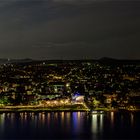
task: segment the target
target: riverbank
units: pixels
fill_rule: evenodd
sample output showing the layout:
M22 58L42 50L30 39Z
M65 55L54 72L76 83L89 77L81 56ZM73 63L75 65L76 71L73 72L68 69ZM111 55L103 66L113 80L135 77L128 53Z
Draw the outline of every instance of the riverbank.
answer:
M122 111L123 112L127 111L128 113L128 111L131 112L140 112L140 109L126 109L112 108L95 108L94 111L99 111L112 112Z
M98 111L107 111L105 112L110 111L118 111L120 109L114 108L96 108L93 110Z
M46 111L47 112L54 112L58 111L63 112L61 111L66 112L64 111L73 112L77 112L78 111L83 112L87 112L90 110L84 109L76 109L62 108L51 109L49 108L34 108L36 109L29 108L25 108L27 109L23 108L19 109L15 108L16 109L0 109L0 112L42 112Z
M90 112L91 110L87 108L86 108L83 106L71 105L73 106L54 107L43 107L39 106L41 107L27 106L10 106L0 107L0 113L5 112L68 112L66 111L71 112L78 112L76 111L85 112ZM97 111L112 112L116 112L121 111L126 112L124 111L131 112L139 112L140 110L140 109L131 110L125 109L121 110L123 109L117 109L101 108L96 108L92 111Z
M48 112L53 111L51 112L56 111L89 111L89 109L83 104L72 104L72 105L56 106L47 106L39 105L41 106L37 105L33 106L34 105L30 106L32 105L24 106L20 105L16 106L4 106L0 107L0 112L25 112L23 111L32 112L33 112L50 111Z

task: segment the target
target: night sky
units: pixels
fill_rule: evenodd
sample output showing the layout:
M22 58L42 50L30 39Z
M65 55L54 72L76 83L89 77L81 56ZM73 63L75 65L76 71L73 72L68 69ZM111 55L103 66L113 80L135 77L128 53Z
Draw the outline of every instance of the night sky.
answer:
M91 59L95 59L103 57L110 57L122 59L140 59L140 0L130 0L0 0L0 58L21 58L44 59Z

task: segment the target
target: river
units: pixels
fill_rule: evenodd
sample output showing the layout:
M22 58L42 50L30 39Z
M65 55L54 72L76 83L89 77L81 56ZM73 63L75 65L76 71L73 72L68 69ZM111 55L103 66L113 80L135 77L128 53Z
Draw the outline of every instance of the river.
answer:
M106 112L102 114L88 114L85 112L40 112L36 113L30 112L24 112L18 113L20 112L16 113L1 113L0 116L0 139L55 139L92 139L96 140L101 139L140 139L140 112L130 113L132 112Z

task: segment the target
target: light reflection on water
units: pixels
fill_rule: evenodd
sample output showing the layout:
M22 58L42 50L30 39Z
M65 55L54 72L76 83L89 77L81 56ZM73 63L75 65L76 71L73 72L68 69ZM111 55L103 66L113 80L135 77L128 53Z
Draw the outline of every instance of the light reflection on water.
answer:
M73 112L72 114L73 122L72 120L73 127L74 128L72 128L74 133L78 133L78 132L82 131L83 121L83 116L82 112Z
M98 126L96 125L98 124L97 119L97 114L93 114L92 117L92 131L93 133L97 133L98 130L97 129Z
M100 114L100 130L102 133L103 129L103 125L104 121L103 123L104 120L103 119L104 115L102 114Z
M93 136L92 134L93 139L97 139L97 135L100 133L102 133L103 129L104 118L104 114L92 114L92 124L91 128L92 132Z
M134 123L134 115L135 114L131 113L131 124L133 127Z
M118 133L115 129L116 125L118 128L123 130L124 128L125 123L129 122L127 125L129 129L134 128L135 121L135 114L133 113L129 113L128 115L124 115L123 113L118 115L114 112L110 112L103 114L91 114L89 115L85 112L40 112L36 113L30 112L29 113L25 112L21 112L19 113L4 113L0 114L0 139L5 137L14 138L16 134L17 138L20 138L18 137L31 138L37 137L40 138L59 138L64 137L69 138L79 138L84 137L85 139L88 135L88 137L94 139L98 139L99 137L103 137L104 133L108 133L113 132Z
M113 129L114 125L114 112L112 112L110 113L111 117L110 116L111 119L111 126Z
M4 129L5 125L4 127L5 121L5 114L3 113L4 114L0 114L0 129L1 131L0 132L3 133L4 131Z

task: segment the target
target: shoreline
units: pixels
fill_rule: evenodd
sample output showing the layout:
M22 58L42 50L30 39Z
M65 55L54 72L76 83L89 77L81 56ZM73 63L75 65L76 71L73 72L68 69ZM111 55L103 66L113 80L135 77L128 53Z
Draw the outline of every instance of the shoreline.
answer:
M29 106L25 107L18 107L20 106L16 107L13 106L9 107L0 107L0 113L4 113L9 112L7 113L14 112L89 112L90 114L91 110L90 109L84 108L78 109L80 108L74 108L70 107L72 108L68 107L70 108L66 107L61 108L53 107L55 108L43 107L27 107ZM125 109L121 110L123 109L107 109L109 108L100 109L96 108L98 109L94 109L93 111L97 111L98 113L98 111L111 112L120 112L118 111L125 112L140 112L140 109L131 110Z
M25 109L21 108L23 109L19 108L21 109L17 108L19 109L0 109L0 113L5 112L80 112L78 111L83 112L89 112L89 110L83 109L71 109L67 108L63 109L54 109L44 108L32 109L30 108L26 109L28 108Z
M31 106L33 105L27 106L1 106L0 108L0 112L57 112L55 111L60 112L67 111L71 112L78 111L85 112L89 112L90 110L83 105L79 104L80 105L76 104L78 105L73 105L57 106L41 106L43 105L39 106Z

